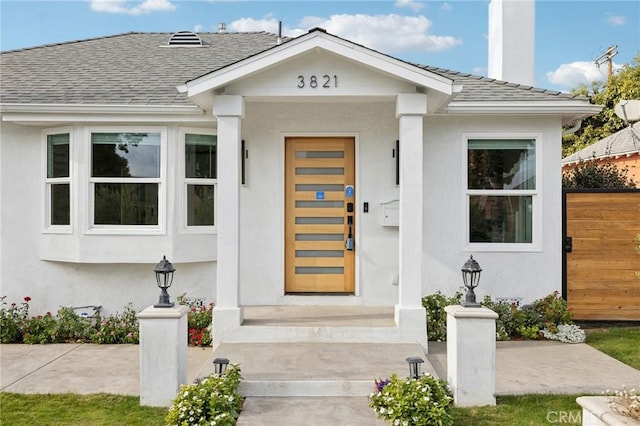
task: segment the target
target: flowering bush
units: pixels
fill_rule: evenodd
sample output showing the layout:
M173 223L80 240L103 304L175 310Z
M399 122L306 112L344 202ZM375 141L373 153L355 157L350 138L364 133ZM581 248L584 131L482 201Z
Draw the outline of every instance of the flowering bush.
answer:
M453 297L448 297L438 291L432 295L428 295L422 298L422 306L426 309L427 333L428 340L433 341L446 341L446 319L447 315L444 309L446 306L460 304L462 299L462 292L456 292Z
M499 315L496 321L496 340L508 340L513 337L519 337L525 339L539 339L541 335L545 337L552 336L557 340L575 343L585 334L577 325L573 325L572 318L572 312L566 301L556 291L528 305L520 307L513 303L499 302L493 302L490 296L485 296L480 305L491 309ZM460 304L462 294L458 291L451 299L437 291L435 294L423 297L422 304L426 308L428 340L446 341L446 313L444 309L447 305ZM571 325L571 327L563 327L563 331L559 334L559 325ZM546 330L543 334L542 330Z
M181 386L180 390L165 418L167 425L185 426L196 425L234 426L238 417L243 401L238 392L241 377L239 365L231 364L221 376L213 374L193 384Z
M2 296L0 299L0 343L18 343L22 342L22 333L21 328L23 323L28 317L30 296L26 296L20 305L13 303L7 308L6 296Z
M445 426L452 425L453 421L450 410L453 399L448 389L445 381L439 380L430 375L424 375L417 379L412 378L400 379L395 373L386 381L376 380L376 389L369 397L369 406L374 409L378 417L389 422L394 425L413 426Z
M97 330L92 339L94 343L107 344L120 344L124 343L135 344L139 344L139 327L136 313L131 304L124 307L122 314L118 313L102 319L100 315L96 315Z
M44 316L40 315L29 318L22 323L22 339L24 343L34 344L55 343L56 341L56 320L49 311Z
M178 297L178 303L182 305L186 305L191 308L188 314L188 343L192 346L203 346L201 347L211 346L212 342L212 326L214 303L212 302L207 306L205 306L192 300L187 298L185 293Z
M547 329L543 329L542 333L545 338L551 340L556 340L560 341L564 343L584 343L586 339L586 335L584 331L578 325L572 324L561 324L556 327L556 332L553 332Z
M624 416L629 417L640 422L640 391L635 389L627 390L624 386L622 391L607 391L604 393L608 396L607 401L612 410Z
M26 296L20 306L13 302L8 308L4 295L1 299L0 316L0 343L55 343L78 342L109 343L139 343L139 331L136 313L130 304L125 307L123 313L103 318L100 315L100 308L96 308L93 320L79 316L75 312L72 307L61 307L55 316L48 311L45 315L29 316L29 307L30 297Z

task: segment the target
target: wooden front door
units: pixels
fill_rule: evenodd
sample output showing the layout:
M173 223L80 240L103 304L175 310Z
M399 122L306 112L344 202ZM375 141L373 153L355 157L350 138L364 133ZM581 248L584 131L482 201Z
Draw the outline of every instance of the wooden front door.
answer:
M285 139L285 293L354 293L354 273L355 247L348 251L345 244L351 229L351 236L355 242L355 142L353 138L344 137L294 137Z

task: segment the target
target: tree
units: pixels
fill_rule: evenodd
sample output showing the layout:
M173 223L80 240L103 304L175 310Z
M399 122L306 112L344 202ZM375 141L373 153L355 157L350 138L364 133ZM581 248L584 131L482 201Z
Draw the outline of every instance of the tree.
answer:
M634 59L632 64L625 64L622 69L605 82L596 81L589 86L582 85L572 90L572 94L585 96L590 98L591 103L604 106L601 112L584 120L580 129L572 135L563 136L563 157L577 151L626 127L626 123L615 115L614 108L621 99L640 99L640 53Z
M576 166L563 174L562 183L564 188L596 188L613 189L636 188L635 182L627 177L627 168L619 169L615 164L608 162L599 162L595 159L591 159L580 163Z

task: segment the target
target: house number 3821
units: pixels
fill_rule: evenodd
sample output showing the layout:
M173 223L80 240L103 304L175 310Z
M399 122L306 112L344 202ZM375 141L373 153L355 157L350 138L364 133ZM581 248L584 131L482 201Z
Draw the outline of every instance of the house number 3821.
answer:
M313 89L318 88L338 88L338 79L337 75L330 76L326 74L321 76L312 75L308 76L300 75L296 78L298 82L297 87L301 89L308 87Z

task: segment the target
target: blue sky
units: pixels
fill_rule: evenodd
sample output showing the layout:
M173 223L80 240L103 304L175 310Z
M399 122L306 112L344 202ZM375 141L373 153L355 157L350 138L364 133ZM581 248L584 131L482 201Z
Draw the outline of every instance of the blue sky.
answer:
M0 0L0 47L3 51L135 31L152 32L174 32L185 30L200 32L216 31L220 22L226 23L227 31L264 31L277 32L278 22L282 22L284 35L293 36L299 35L314 27L322 27L331 33L404 60L486 76L487 64L488 0L446 1L389 0L385 1L340 1L138 0L86 0L62 1ZM579 84L606 78L606 64L597 69L593 61L610 46L617 45L618 54L614 59L615 68L632 61L640 52L640 2L636 0L596 0L568 1L536 0L536 29L535 74L536 86L566 91Z

